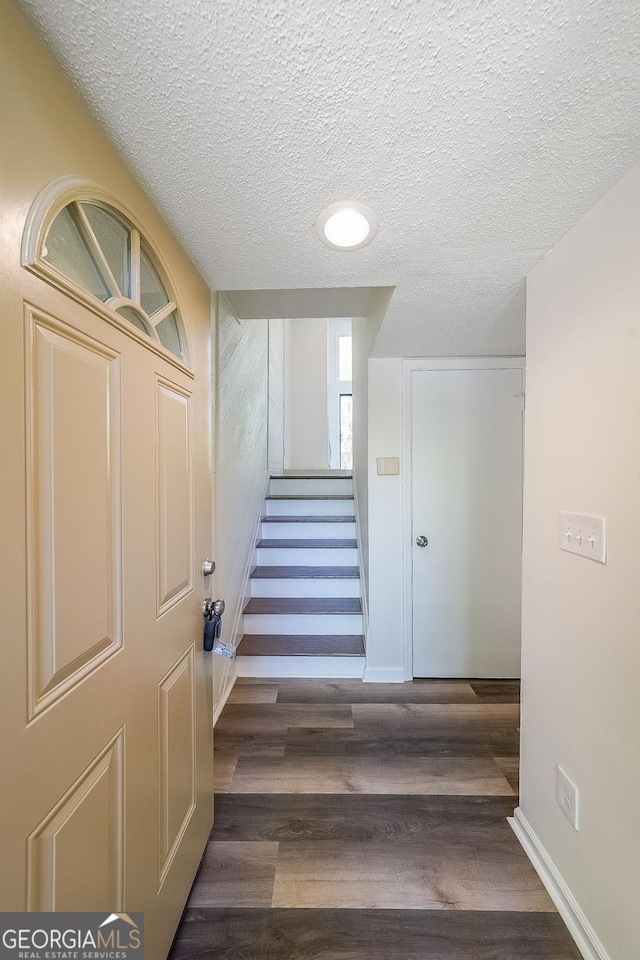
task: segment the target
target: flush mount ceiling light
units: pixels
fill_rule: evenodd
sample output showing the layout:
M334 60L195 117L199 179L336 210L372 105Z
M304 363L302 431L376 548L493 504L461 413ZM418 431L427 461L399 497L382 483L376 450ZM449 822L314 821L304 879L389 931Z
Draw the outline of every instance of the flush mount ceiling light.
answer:
M377 228L377 219L374 213L368 206L357 203L337 203L327 208L321 213L316 222L316 229L320 238L326 245L339 250L355 250L363 247L372 241L376 234Z

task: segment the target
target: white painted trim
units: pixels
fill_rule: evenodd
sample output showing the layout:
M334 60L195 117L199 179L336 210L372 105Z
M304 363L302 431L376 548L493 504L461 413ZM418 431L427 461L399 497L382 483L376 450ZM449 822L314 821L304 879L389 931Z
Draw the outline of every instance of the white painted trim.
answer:
M231 629L228 637L228 641L236 648L244 633L243 612L250 596L250 574L256 563L256 545L259 538L266 494L270 480L268 470L265 475L262 494L260 499L247 561L243 577L240 595L236 608L233 612ZM223 681L223 688L228 692L222 695L218 703L226 699L229 689L229 679L233 673L234 681L237 674L234 660L224 663L217 657L218 663L227 668ZM218 711L218 705L214 709L214 718Z
M365 579L363 576L362 557L363 557L362 548L361 527L357 493L357 485L355 479L355 470L353 476L353 490L354 512L356 520L356 535L360 591L360 595L362 607L362 630L364 647L366 653L369 617L368 610L368 600Z
M229 640L236 648L244 633L244 620L243 611L251 596L251 586L250 573L257 564L256 556L257 548L257 543L261 537L261 523L265 507L265 500L269 486L270 478L268 470L265 476L263 489L254 525L254 531L242 582L241 595L234 613Z
M296 678L325 678L332 679L341 678L350 679L363 677L365 658L356 656L352 657L276 656L239 656L236 661L237 665L237 676L242 677Z
M413 680L413 520L412 497L412 377L414 372L426 371L518 369L523 371L523 385L524 381L525 357L498 357L496 358L407 358L403 360L403 394L402 401L403 437L402 524L403 544L402 555L403 607L403 680Z
M352 327L351 318L345 317L332 317L327 319L327 408L328 430L328 461L330 469L341 469L340 444L340 393L352 394L352 380L342 382L338 378L339 368L338 341L341 336L352 336Z
M519 807L517 807L512 818L507 818L510 825L559 912L579 950L585 960L612 960L605 949L567 885Z
M363 682L382 683L401 683L405 682L404 670L400 667L393 668L381 667L371 667L367 665L363 677Z
M466 370L525 369L525 357L514 357L450 358L404 358L403 363L403 370L408 371Z
M214 709L212 722L214 728L233 688L238 677L237 670L235 667L235 661L234 661L229 675L229 679L227 683L223 694L218 701ZM214 779L215 777L215 769L214 771Z

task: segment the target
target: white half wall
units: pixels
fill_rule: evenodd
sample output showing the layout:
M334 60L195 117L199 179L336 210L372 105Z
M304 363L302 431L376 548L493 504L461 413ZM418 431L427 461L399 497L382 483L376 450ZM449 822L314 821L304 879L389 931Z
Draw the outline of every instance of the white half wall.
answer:
M285 467L289 469L328 469L329 462L328 443L327 386L327 319L312 319L285 320Z
M216 532L216 564L215 589L226 602L222 638L237 644L243 632L242 612L248 595L248 575L255 562L254 547L267 481L268 399L268 320L238 321L223 296L219 294L218 327L217 429L217 478L215 520ZM228 685L232 681L235 665L215 656L214 704L225 696Z
M546 856L603 947L591 955L626 960L640 956L640 819L638 815L640 791L640 599L640 373L640 165L604 198L529 275L527 303L527 391L525 447L521 811ZM606 566L559 549L559 510L607 517L608 553ZM579 789L579 832L567 821L556 801L556 773L559 764Z
M403 363L401 358L371 359L368 364L368 404L369 424L368 447L368 616L366 681L400 681L404 680L403 595L402 571L403 551L403 496L402 473L405 467L402 461L403 431ZM378 476L376 470L377 457L400 457L400 475Z
M368 461L369 435L369 358L379 330L394 292L392 287L377 288L372 297L369 316L352 317L352 384L353 406L353 471L356 506L359 529L360 568L366 621L368 616L369 547L368 534L368 490L369 468Z

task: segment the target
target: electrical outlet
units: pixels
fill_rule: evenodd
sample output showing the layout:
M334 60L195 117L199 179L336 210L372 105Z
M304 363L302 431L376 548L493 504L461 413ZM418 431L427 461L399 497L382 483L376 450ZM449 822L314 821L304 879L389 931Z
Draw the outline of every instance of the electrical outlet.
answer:
M559 765L557 771L557 798L558 804L567 818L576 830L578 830L578 805L579 793L577 788Z

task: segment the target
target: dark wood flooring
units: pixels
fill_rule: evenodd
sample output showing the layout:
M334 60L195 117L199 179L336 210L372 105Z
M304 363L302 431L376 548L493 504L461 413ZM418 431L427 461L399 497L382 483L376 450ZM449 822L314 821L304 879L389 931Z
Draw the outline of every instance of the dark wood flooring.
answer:
M518 684L511 681L420 681L398 685L379 685L350 680L273 680L238 680L215 729L216 810L214 828L171 955L172 960L579 960L579 953L506 820L518 802Z

